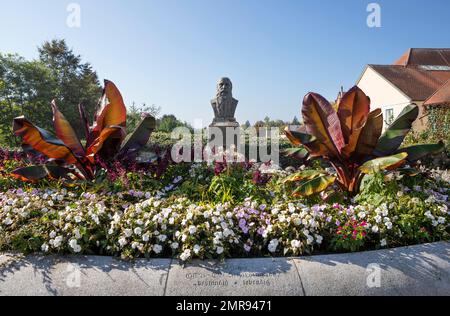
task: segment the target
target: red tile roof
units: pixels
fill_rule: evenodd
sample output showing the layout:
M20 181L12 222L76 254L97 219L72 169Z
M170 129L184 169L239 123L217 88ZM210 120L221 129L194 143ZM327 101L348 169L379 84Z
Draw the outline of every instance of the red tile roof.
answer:
M408 67L397 65L368 65L371 67L394 85L414 101L425 101L434 93L445 84L444 83L450 80L450 71L428 71L418 67Z
M450 80L447 81L447 82L424 102L424 105L428 105L445 104L450 105Z
M401 58L394 63L394 65L409 66L427 65L428 66L446 66L450 67L450 49L448 48L429 49L423 48L412 48L407 51Z

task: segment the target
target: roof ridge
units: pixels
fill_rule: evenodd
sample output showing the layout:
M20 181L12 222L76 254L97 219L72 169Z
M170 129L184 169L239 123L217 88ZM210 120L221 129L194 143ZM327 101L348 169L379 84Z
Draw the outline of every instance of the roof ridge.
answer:
M420 50L418 49L423 50L450 50L450 48L422 48L416 47L414 48L410 48L410 50Z
M441 89L445 87L446 86L450 83L450 79L448 79L448 80L444 82L444 84L439 87L433 94L424 101L424 104L428 104L426 103L430 100L441 91Z

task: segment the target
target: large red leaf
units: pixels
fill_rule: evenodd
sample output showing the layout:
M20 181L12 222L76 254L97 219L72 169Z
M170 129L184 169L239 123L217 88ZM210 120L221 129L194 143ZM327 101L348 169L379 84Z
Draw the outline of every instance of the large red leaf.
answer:
M92 141L90 135L90 126L89 121L86 114L85 107L81 104L79 104L79 113L82 126L84 130L86 142L86 148L89 147L89 146Z
M95 163L95 156L105 147L110 146L113 150L110 154L109 158L113 158L115 154L117 154L120 147L120 144L125 136L125 132L123 127L119 126L112 126L102 130L98 138L94 140L90 147L87 150L87 158L91 163ZM107 145L108 141L110 143Z
M338 156L341 154L342 150L345 145L345 141L342 133L340 120L337 114L334 110L331 105L326 99L319 95L314 93L310 93L305 96L302 113L308 134L313 136L322 144L330 151L324 156Z
M31 166L17 169L12 172L10 176L21 181L35 183L45 178L56 179L68 178L70 173L72 173L72 170L62 167L54 165L39 165L37 166Z
M52 105L53 115L53 119L56 136L64 142L74 153L80 157L84 157L85 151L77 135L70 124L65 117L59 110L54 100L51 105Z
M346 144L343 150L343 155L347 158L351 156L357 146L360 135L367 121L370 110L370 101L363 91L356 86L355 86L346 93L342 98L338 106L338 116L340 120L343 134Z
M381 109L376 109L370 113L365 126L364 126L359 137L354 156L355 159L362 159L367 156L371 156L373 153L378 143L380 137L382 133L383 125L383 117Z
M59 139L54 137L48 132L34 125L23 116L14 119L13 124L13 130L15 135L22 138L24 143L30 146L35 150L42 153L49 158L65 160L68 164L74 164L78 162L78 160L73 153L71 149L67 146Z
M94 134L94 138L97 138L102 130L111 126L117 126L126 127L126 108L121 94L113 82L105 80L105 85L103 95L101 101L99 110L97 112L96 116L93 130Z
M287 137L294 146L304 146L308 151L311 157L319 157L328 155L329 150L320 142L314 136L307 134L300 129L294 130L288 127L284 130Z

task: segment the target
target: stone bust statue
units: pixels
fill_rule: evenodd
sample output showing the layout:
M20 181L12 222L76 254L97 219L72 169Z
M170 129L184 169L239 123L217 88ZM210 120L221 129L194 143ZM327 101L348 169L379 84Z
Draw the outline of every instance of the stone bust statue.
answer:
M218 123L236 122L235 115L236 109L238 104L238 100L234 99L232 95L232 90L233 86L231 80L228 78L221 78L217 85L217 89L216 98L211 101L215 116L213 124Z

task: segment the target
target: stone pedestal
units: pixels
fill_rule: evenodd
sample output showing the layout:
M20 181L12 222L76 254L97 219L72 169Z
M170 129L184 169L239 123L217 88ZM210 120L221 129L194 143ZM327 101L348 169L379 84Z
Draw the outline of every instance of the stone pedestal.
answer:
M211 149L216 148L216 149L223 148L223 150L231 150L232 146L236 149L239 147L241 134L241 129L239 123L235 122L224 122L220 123L215 123L211 124L208 130L208 139Z

